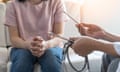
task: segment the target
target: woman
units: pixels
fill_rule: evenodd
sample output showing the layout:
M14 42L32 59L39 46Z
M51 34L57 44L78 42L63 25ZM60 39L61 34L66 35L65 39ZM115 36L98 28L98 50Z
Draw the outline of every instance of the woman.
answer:
M117 36L107 32L98 26L94 24L90 24L80 23L82 24L77 24L76 26L81 34L85 36L78 37L74 37L70 39L75 41L73 45L72 46L72 47L76 53L82 56L85 56L92 52L92 51L97 50L102 51L110 55L115 57L119 57L120 55L120 36ZM99 39L101 39L109 41L109 42L100 41ZM110 72L114 72L116 71L112 71ZM105 72L107 72L106 69ZM113 57L112 59L114 59ZM110 66L112 66L111 64ZM119 70L118 72L120 72Z
M61 39L54 37L49 36L48 32L52 32L56 34L63 34L63 26L65 21L64 16L64 9L63 4L61 0L13 0L7 4L6 17L6 21L5 25L8 26L10 37L11 42L13 47L10 55L12 63L11 69L10 72L33 72L34 65L37 61L41 66L41 68L42 72L61 72L62 56L62 50L59 45L62 41Z

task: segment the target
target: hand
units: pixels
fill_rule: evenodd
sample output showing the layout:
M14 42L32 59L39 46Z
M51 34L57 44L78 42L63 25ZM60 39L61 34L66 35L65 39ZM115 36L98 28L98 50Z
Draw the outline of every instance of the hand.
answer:
M30 52L31 50L32 55L37 56L35 57L40 57L44 54L45 50L43 48L43 50L38 47L31 47Z
M92 38L85 36L81 36L83 37L76 38L71 38L72 41L74 39L74 45L73 43L72 48L75 52L76 53L80 55L81 56L85 56L92 52L94 49L95 51L94 43L95 45L95 40Z
M33 55L39 57L43 55L45 51L45 48L43 44L44 40L40 37L38 36L32 39L34 40L31 42L31 47L30 51L31 51Z
M105 31L101 28L98 26L94 24L88 24L83 23L79 24L76 24L76 26L81 34L82 35L89 36L94 38L103 39L105 34Z

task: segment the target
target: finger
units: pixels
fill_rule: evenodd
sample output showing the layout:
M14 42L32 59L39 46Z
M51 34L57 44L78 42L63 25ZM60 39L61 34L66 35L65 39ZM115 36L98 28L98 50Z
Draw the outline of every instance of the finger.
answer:
M42 43L43 42L38 41L35 41L31 42L31 45L34 46L41 47Z
M45 52L42 52L38 54L38 57L42 56L44 53Z
M44 53L45 52L41 52L36 54L31 54L37 57L39 57L43 55Z
M31 50L31 52L33 55L37 55L42 52L44 51L37 51Z
M37 47L42 48L44 47L44 44L43 43L39 43L37 46Z
M36 41L32 41L31 44L33 46L35 46L40 42Z
M84 27L86 27L92 31L97 31L102 29L98 26L94 24L83 24Z
M34 54L32 53L33 56L39 57L39 55L38 54Z
M34 51L40 51L40 48L38 47L31 47L31 50Z
M42 42L43 40L43 38L39 36L35 36L37 37L33 38L33 41L38 41Z
M82 26L87 27L91 27L93 25L91 24L81 23Z
M30 51L32 54L32 55L36 56L38 54L37 51L30 50Z
M79 38L77 37L70 37L69 39L73 41L74 41Z
M45 48L44 44L38 43L40 44L36 45L36 48L38 48L38 50L43 51L45 50Z
M81 24L76 24L76 28L77 27L79 32L80 32L81 35L85 35L85 27Z
M79 24L74 25L78 28L79 28Z
M35 54L33 55L38 54L38 51L35 51L31 50L32 54Z
M80 24L76 24L76 27L83 26L81 27L87 26L87 28L89 24L81 23Z
M86 29L83 24L80 24L79 26L79 30L81 34L82 35L87 35L85 34L86 30Z

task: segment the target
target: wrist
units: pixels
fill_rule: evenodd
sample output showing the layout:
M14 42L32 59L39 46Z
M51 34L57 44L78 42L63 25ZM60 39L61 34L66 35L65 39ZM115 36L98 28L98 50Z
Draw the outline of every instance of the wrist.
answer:
M25 49L30 49L31 43L29 41L25 41Z
M47 49L49 48L49 42L47 41L43 41L43 43L42 43L44 48Z

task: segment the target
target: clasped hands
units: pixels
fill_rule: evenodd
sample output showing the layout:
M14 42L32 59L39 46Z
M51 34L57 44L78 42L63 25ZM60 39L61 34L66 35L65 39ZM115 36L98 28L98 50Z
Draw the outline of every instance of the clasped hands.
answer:
M46 49L45 42L43 38L39 36L35 36L37 37L33 38L32 42L30 44L30 49L29 49L32 54L33 55L37 57L39 57L43 55Z

